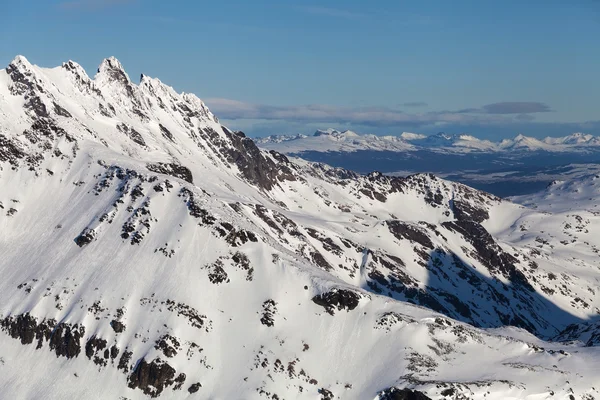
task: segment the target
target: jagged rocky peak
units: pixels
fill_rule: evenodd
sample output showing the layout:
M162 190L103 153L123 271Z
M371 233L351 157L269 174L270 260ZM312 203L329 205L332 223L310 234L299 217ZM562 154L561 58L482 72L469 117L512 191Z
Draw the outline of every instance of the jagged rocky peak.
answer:
M19 55L12 60L6 68L6 72L11 78L13 82L23 84L27 84L28 87L32 80L36 80L33 77L34 73L32 64L23 56ZM19 93L22 91L18 91Z
M31 63L29 62L27 58L21 55L18 55L10 62L9 67L18 68L29 68L31 67Z
M111 56L111 57L104 59L98 68L97 74L94 79L99 82L105 82L103 81L114 82L118 82L128 86L132 84L129 77L125 71L121 63L115 57Z
M86 72L82 66L76 62L71 60L67 61L62 64L62 68L70 72L83 78L89 79L89 78Z
M201 110L202 114L214 122L219 123L218 119L209 109L201 99L192 93L187 93L183 92L181 96L186 102L196 109Z
M98 73L100 73L104 71L117 70L124 72L124 69L120 61L113 56L112 56L103 60L99 67L98 68Z

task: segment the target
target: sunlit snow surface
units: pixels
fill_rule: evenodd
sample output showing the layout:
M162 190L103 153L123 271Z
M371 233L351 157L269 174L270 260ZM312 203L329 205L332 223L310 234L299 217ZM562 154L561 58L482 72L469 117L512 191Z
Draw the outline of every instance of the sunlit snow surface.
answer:
M277 176L255 182L235 158L246 153L232 146L236 134L226 130L195 95L178 94L157 80L144 76L138 86L131 82L116 59L106 59L93 80L74 62L51 70L33 66L19 57L0 76L0 150L12 149L0 162L0 309L4 326L0 335L0 398L15 399L147 398L143 391L166 398L235 399L374 399L390 387L417 389L432 398L527 399L600 398L599 349L569 336L569 343L553 343L539 338L551 339L570 324L594 322L600 301L597 297L600 235L594 202L596 177L554 185L539 195L514 200L525 207L426 174L395 180L377 175L362 176L296 159L278 162L278 155L264 152L254 156L277 164ZM514 257L511 273L491 268L470 236L454 227L460 209L468 210L467 221L481 211L489 215L480 223L495 239L489 246ZM67 358L72 340L65 337L52 349L57 329L47 330L49 337L22 344L29 329L9 322L28 313L37 320L84 328L78 355ZM131 385L142 364L160 359L176 372L162 387ZM155 171L159 162L186 166L194 181ZM501 315L522 317L535 334L503 324ZM322 306L316 296L345 292L350 299ZM530 303L520 304L516 276L527 281L534 292L523 294ZM106 349L118 349L116 357L88 345L94 338L106 341ZM436 299L453 319L427 308L427 299ZM485 297L492 289L506 298L506 303ZM117 367L125 351L132 353L123 370ZM53 121L54 125L31 128L36 121ZM15 70L25 77L23 86L15 82Z

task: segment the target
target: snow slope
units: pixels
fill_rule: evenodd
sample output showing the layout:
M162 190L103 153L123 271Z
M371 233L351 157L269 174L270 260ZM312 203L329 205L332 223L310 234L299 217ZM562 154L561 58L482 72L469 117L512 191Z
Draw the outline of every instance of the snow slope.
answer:
M598 348L586 345L600 304L595 292L598 282L598 220L591 210L549 211L521 206L429 174L397 178L375 173L363 175L258 149L252 140L223 126L196 95L178 93L155 78L144 76L134 85L116 58L105 59L93 80L72 60L52 70L31 65L24 57L17 57L0 75L0 397L68 399L90 398L309 399L385 399L414 398L493 399L598 398ZM345 142L357 134L326 132L317 135L324 140Z

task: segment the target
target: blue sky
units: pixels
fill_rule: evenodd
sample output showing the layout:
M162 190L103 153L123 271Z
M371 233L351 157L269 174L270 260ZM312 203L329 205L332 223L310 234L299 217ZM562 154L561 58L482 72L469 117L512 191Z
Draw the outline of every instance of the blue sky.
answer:
M396 134L402 131L468 133L493 139L522 133L533 136L564 135L577 131L600 135L600 0L467 1L335 0L315 2L276 0L189 1L177 0L32 0L25 2L10 2L2 7L0 63L6 66L15 55L24 54L31 62L43 66L55 66L71 58L81 64L91 76L103 58L116 55L134 81L142 73L156 77L179 90L199 94L227 126L255 135L279 133L309 133L317 128L335 127L367 133Z

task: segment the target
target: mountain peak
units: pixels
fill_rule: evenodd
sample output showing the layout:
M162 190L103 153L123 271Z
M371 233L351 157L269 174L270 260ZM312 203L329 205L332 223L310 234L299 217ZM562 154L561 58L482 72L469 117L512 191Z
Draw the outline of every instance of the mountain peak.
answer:
M326 130L316 130L313 136L317 137L320 136L330 136L333 134L338 133L340 132L335 129L331 128L327 128Z
M110 70L119 70L125 72L123 67L119 60L117 59L113 56L110 57L105 59L104 59L98 68L98 73L99 73Z
M104 59L98 68L98 73L94 79L98 82L118 82L130 86L131 82L129 77L125 71L121 63L116 58L111 56L111 57Z
M529 139L528 137L522 134L518 134L514 139L515 142L518 142L523 141Z
M17 55L11 62L10 64L13 65L31 65L27 58L21 55Z
M21 55L17 55L9 64L7 68L8 71L12 70L27 71L31 71L32 67L33 67L31 63L27 60L27 58Z

